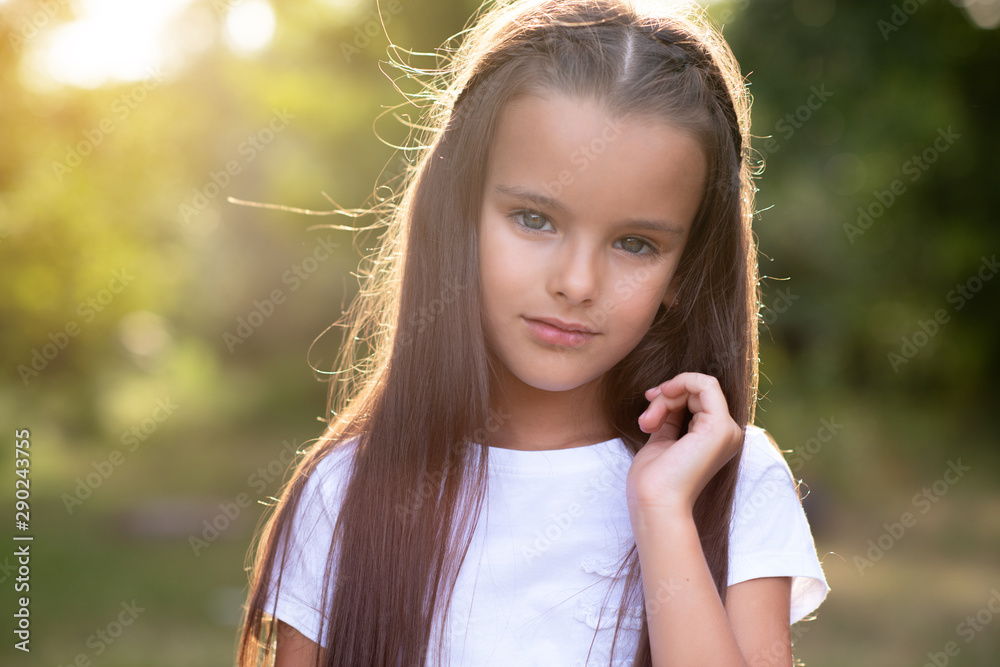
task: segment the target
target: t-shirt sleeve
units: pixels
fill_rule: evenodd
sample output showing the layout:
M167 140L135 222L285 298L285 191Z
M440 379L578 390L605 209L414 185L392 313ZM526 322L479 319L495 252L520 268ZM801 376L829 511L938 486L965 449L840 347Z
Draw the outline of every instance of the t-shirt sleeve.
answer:
M278 545L267 600L264 607L265 612L292 626L309 639L322 645L327 642L319 640L322 623L322 595L329 554L340 506L350 474L354 441L335 448L319 462L306 482L290 528ZM335 580L331 577L327 594L331 597ZM283 547L287 540L289 547L282 562ZM281 574L280 585L276 582L279 570ZM279 593L275 601L275 587Z
M798 495L791 471L782 455L760 428L749 425L739 470L730 529L730 559L728 581L729 585L756 578L786 576L792 577L790 623L797 622L818 608L830 590L820 563L809 524Z

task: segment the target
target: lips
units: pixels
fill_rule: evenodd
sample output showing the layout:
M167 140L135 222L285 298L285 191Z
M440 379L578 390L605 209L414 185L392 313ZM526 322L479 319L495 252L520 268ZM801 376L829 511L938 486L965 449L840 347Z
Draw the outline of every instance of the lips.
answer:
M568 332L575 332L592 334L596 333L593 329L583 324L565 322L556 318L527 318L550 325Z
M579 347L584 345L598 334L589 327L579 323L566 322L555 318L534 318L522 317L532 335L541 342L564 347Z

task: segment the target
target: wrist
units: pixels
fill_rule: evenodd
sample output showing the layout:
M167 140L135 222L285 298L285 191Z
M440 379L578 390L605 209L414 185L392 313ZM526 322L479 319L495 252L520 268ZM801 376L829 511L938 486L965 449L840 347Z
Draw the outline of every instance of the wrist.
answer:
M637 540L643 535L653 532L657 533L683 531L695 529L695 524L692 504L681 502L666 502L662 499L652 502L641 502L630 499L628 505L633 532Z

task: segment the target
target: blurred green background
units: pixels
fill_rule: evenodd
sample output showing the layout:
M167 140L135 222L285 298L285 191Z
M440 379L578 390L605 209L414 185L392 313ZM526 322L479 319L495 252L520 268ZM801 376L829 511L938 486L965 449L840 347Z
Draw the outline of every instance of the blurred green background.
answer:
M2 664L167 666L231 665L247 576L243 564L265 500L279 490L290 452L321 432L327 386L317 369L329 370L342 333L334 323L357 289L357 261L378 236L309 227L326 223L365 225L373 218L318 217L228 204L229 197L321 210L331 208L323 193L346 208L375 205L404 165L397 146L420 111L394 88L416 93L419 84L386 64L388 43L370 0L5 1L0 1L0 311L5 372L0 378L0 421L5 427L2 550ZM1000 500L997 481L998 278L997 129L1000 1L874 2L740 0L710 5L752 86L755 145L766 163L757 198L764 299L759 422L773 433L808 494L804 500L832 592L815 619L794 627L796 656L810 666L997 664L1000 642ZM479 3L469 0L400 0L381 7L390 39L416 55L398 55L417 67L435 67L434 50L460 30ZM15 429L30 429L31 654L14 650L15 560Z

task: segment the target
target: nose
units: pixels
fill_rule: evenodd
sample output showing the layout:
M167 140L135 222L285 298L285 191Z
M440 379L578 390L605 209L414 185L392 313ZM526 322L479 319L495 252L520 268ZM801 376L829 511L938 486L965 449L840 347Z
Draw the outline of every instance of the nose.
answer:
M567 241L561 245L557 254L552 263L549 278L549 291L554 297L565 300L569 305L593 303L597 300L602 270L601 260L598 252L581 241Z

